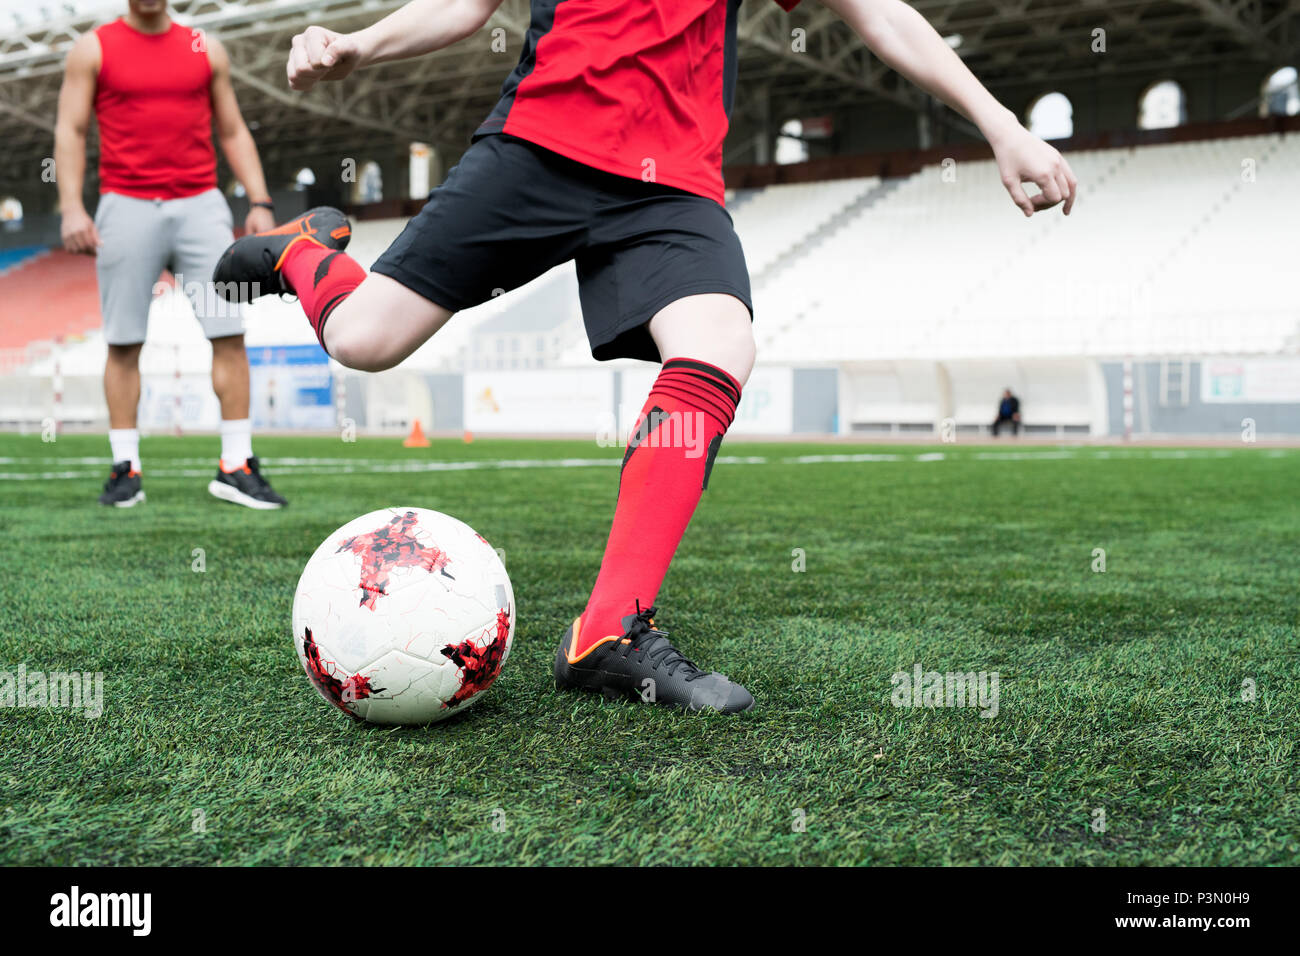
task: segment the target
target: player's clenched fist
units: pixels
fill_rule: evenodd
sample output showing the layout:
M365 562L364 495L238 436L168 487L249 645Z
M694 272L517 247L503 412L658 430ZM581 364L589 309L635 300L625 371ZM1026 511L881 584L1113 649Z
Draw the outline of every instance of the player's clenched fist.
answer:
M290 88L300 91L309 91L319 80L340 80L347 76L358 66L360 59L360 45L352 35L339 33L317 26L310 26L304 32L293 37L292 47L287 66L287 74Z

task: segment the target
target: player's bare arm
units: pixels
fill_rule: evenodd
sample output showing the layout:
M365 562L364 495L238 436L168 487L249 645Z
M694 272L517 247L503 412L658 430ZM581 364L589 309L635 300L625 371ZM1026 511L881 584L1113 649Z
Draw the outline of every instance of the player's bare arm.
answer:
M924 17L902 0L821 0L825 6L837 13L884 63L976 124L993 148L1002 181L1014 202L1027 216L1064 202L1063 213L1071 213L1078 183L1068 163L1058 151L1024 128L1012 112L1000 105ZM1029 198L1022 184L1034 183L1041 192Z
M297 91L309 91L319 80L341 80L358 68L379 63L421 56L443 48L470 36L485 25L502 0L414 0L371 26L354 33L343 34L313 25L293 38L287 69L289 85Z
M99 43L94 34L87 34L78 39L69 53L59 98L55 131L55 167L61 217L61 236L65 249L70 252L94 255L100 244L100 238L84 204L83 194L86 160L86 140L93 108L100 57Z
M222 152L238 180L243 186L250 203L270 203L270 197L255 141L242 116L232 82L229 56L223 45L213 37L207 40L208 57L212 70L211 93L216 136ZM256 232L274 228L273 214L269 208L251 205L244 225L247 232Z

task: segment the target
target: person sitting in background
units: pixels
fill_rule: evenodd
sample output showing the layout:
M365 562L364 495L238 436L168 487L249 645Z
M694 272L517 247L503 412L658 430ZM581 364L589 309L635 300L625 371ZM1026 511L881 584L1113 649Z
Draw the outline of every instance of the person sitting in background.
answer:
M1010 424L1012 434L1017 436L1020 425L1020 406L1019 399L1012 392L1010 388L1005 388L1000 401L996 418L991 427L992 434L995 438L998 434L1000 426L1005 422Z

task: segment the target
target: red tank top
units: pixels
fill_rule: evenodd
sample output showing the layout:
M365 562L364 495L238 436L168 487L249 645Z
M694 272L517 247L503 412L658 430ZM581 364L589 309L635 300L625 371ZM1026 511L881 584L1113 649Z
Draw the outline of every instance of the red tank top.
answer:
M96 31L102 54L94 106L100 133L100 190L105 193L117 193L139 198L175 199L198 194L216 186L216 158L212 140L211 69L205 47L190 29L174 23L167 32L154 35L142 33L120 19L99 27Z

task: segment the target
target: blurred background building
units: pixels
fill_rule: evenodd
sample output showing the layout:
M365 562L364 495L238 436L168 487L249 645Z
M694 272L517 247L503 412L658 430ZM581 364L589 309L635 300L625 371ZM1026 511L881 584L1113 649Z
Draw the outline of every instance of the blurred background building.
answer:
M915 4L999 98L1066 153L1082 185L1074 215L1022 217L1004 194L989 152L969 124L886 70L828 10L810 1L787 15L771 2L748 0L740 16L740 81L726 153L728 205L746 249L754 287L759 360L734 427L737 434L952 435L986 432L1005 386L1022 399L1023 435L1052 438L1223 437L1300 437L1300 4L1290 0L1135 0L1123 3L1064 0L919 0ZM462 153L517 56L528 15L527 0L506 0L479 36L419 61L376 68L303 96L286 89L283 64L290 37L311 22L352 30L401 5L393 0L177 0L175 19L219 36L230 49L240 103L258 141L281 218L322 202L345 206L357 224L350 252L368 266ZM368 376L328 361L294 303L264 298L247 311L258 427L319 431L352 422L363 432L403 432L416 417L432 431L525 432L540 427L530 407L548 402L547 431L584 434L629 424L653 373L643 362L594 363L586 349L571 264L460 316L397 370ZM100 377L105 356L92 261L59 251L52 127L64 54L75 37L125 10L125 1L72 0L41 7L0 0L0 428L106 427ZM180 291L164 283L151 312L140 426L156 432L214 428L218 416L207 375L211 353ZM219 173L240 222L244 203L224 166ZM87 208L97 194L92 134Z

